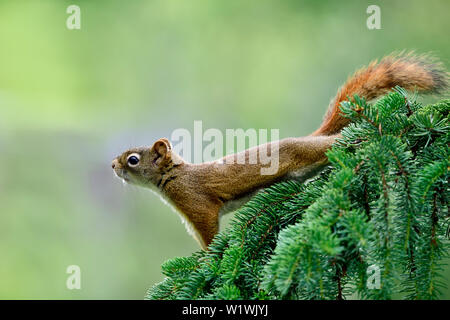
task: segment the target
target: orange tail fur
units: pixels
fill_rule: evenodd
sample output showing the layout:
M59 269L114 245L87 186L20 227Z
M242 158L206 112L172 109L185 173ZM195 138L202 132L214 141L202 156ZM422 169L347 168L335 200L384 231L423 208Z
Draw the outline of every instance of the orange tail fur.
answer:
M448 89L449 76L442 64L428 55L416 55L411 52L387 56L383 58L380 62L374 61L369 64L369 66L358 71L351 77L347 81L339 90L336 96L331 102L327 113L320 127L311 135L332 135L340 132L342 128L348 124L349 120L341 116L339 107L341 102L353 97L355 94L368 100L374 99L386 93L395 86L399 86L409 91L416 91L422 93L440 93Z

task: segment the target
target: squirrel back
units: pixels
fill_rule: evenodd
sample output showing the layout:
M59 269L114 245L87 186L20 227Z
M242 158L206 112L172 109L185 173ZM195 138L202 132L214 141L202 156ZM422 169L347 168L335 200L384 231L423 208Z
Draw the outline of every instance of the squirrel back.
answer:
M416 55L412 52L386 56L378 62L376 60L372 62L365 68L359 70L351 77L346 82L339 90L335 98L331 101L327 112L321 125L312 135L331 135L339 133L349 122L349 119L345 118L340 115L340 103L357 95L368 100L374 99L386 93L397 85L409 91L416 91L422 93L440 93L444 91L448 88L449 76L442 64L428 55Z

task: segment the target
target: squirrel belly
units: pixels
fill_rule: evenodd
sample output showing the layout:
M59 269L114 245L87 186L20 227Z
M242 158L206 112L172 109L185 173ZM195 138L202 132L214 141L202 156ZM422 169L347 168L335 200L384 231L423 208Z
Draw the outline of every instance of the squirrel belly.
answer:
M324 162L320 163L315 163L294 169L286 174L280 178L278 182L293 180L300 182L303 182L308 179L313 177L317 174L322 171L327 164L325 160ZM238 209L248 202L250 199L263 189L262 187L250 192L246 194L236 196L236 198L226 201L219 211L219 218L223 215L234 211Z
M407 90L423 93L438 93L447 91L449 80L449 75L441 64L428 56L407 53L387 56L378 62L374 61L348 79L331 102L322 123L316 131L307 137L295 138L288 138L254 147L236 154L229 155L217 161L198 164L192 164L185 161L173 151L170 142L165 138L159 139L150 147L131 148L113 160L112 164L115 174L127 182L156 190L180 215L185 222L188 230L205 250L219 230L219 219L222 214L235 210L244 204L258 191L275 183L292 179L303 181L313 176L322 170L327 163L326 152L340 135L341 130L349 123L349 119L342 117L339 106L341 102L357 95L369 101L386 93L395 86L400 86ZM251 159L258 159L264 150L277 153L275 170L267 174L262 173L268 165L263 161L252 162Z

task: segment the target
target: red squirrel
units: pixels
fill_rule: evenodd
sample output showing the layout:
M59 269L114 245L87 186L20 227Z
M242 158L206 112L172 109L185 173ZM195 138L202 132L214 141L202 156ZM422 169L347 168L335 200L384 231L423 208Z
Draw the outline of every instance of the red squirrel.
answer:
M326 152L340 135L340 131L349 123L348 119L341 116L339 106L342 101L350 99L355 95L371 100L384 94L396 86L400 86L407 90L425 93L438 93L448 89L448 74L439 62L435 61L427 56L409 53L386 56L378 62L374 61L354 74L339 90L336 96L331 102L323 121L319 128L309 136L303 137L286 138L278 141L260 145L235 154L229 155L217 161L194 164L185 161L173 151L170 142L165 138L159 139L150 147L139 147L129 149L113 160L112 167L116 175L126 182L155 190L179 213L186 223L187 229L199 243L205 250L219 230L219 219L222 214L232 211L240 206L261 189L277 182L293 179L303 181L320 171L327 163ZM261 168L266 166L260 162L252 164L234 161L239 157L249 158L263 152L273 152L278 152L279 167L275 174L265 175L261 174Z

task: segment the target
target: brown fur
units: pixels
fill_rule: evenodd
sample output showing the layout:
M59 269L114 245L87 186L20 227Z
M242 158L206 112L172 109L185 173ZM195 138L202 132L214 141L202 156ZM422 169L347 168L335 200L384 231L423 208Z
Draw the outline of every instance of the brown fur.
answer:
M113 160L113 168L116 174L127 182L155 189L170 202L192 228L192 234L205 250L219 229L219 221L221 210L225 210L229 205L241 200L245 202L247 198L262 188L283 180L294 179L304 180L319 171L327 162L325 153L332 145L342 128L348 124L348 120L340 116L339 105L343 100L356 94L369 100L377 97L398 85L408 90L417 90L421 92L435 92L446 89L448 77L439 64L431 62L424 56L407 55L387 56L378 63L373 62L366 68L358 72L346 82L330 105L330 108L320 128L310 136L301 138L288 138L262 145L225 157L220 161L209 162L200 164L192 164L185 161L171 150L171 146L168 140L164 138L157 140L152 147L132 148ZM279 150L279 166L277 172L271 175L262 175L260 169L267 166L262 163L250 164L249 160L254 154L259 155L263 147L271 151ZM140 158L137 166L130 166L127 162L128 157L134 153ZM246 159L245 164L229 163L241 156Z

